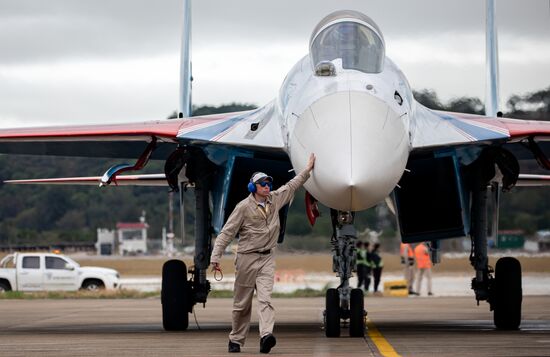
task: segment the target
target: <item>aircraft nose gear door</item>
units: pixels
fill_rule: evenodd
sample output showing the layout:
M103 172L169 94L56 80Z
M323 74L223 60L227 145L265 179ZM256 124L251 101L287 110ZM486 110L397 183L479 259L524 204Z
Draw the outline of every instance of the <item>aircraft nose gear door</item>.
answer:
M356 265L356 254L355 245L357 238L357 234L353 224L354 220L354 213L347 211L338 211L331 209L331 218L333 230L333 234L331 240L333 256L333 270L340 279L340 285L335 289L328 289L326 295L326 309L324 312L324 323L325 333L327 337L340 337L340 320L349 321L349 333L351 337L363 337L365 330L365 318L367 313L364 309L364 297L362 289L352 289L349 285L349 278L351 277Z

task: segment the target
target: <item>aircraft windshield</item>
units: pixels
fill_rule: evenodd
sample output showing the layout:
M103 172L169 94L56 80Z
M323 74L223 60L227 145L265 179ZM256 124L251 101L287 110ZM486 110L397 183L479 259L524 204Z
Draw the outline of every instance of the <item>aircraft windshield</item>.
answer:
M343 19L343 21L334 23L320 30L312 39L310 46L310 52L314 66L323 61L332 61L336 59L342 59L342 68L357 70L368 73L378 73L383 70L383 66L385 54L384 44L379 34L359 20L351 19Z

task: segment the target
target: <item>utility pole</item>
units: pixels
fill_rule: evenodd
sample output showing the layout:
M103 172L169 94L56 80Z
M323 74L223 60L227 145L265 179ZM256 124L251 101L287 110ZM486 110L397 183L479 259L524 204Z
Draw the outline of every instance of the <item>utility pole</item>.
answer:
M174 252L174 241L175 235L174 235L173 212L173 192L169 192L168 199L168 218L169 220L168 225L167 242L165 254L169 257L172 257Z

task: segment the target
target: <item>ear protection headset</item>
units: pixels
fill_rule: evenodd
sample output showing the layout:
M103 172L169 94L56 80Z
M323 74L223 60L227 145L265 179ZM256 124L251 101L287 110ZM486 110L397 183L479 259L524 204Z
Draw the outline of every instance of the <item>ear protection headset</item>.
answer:
M256 185L252 180L255 175L260 172L255 172L251 177L250 182L249 182L247 187L249 192L251 193L255 193L257 190ZM269 182L267 184L269 187L271 191L272 189L272 184L273 183Z

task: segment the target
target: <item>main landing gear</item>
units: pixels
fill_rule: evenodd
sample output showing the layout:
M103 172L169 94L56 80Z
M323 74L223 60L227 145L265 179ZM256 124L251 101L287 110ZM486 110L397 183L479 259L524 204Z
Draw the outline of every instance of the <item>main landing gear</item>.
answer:
M353 225L354 216L352 212L337 211L331 209L331 216L333 228L333 235L331 240L333 255L333 270L340 279L340 285L336 288L328 289L326 295L326 308L324 312L324 323L325 333L327 337L340 337L341 331L341 320L345 321L349 320L349 333L351 337L364 337L365 333L365 319L367 314L364 308L364 297L362 289L352 289L349 285L349 279L355 266L356 259L355 254L356 231Z
M179 260L170 260L164 264L162 274L162 285L161 298L164 329L168 331L182 331L187 329L189 324L189 315L193 310L194 305L198 303L206 303L208 294L210 290L210 283L206 278L211 248L211 215L209 207L209 187L215 168L200 150L190 154L183 148L175 152L165 168L167 177L171 177L171 187L182 195L185 189L185 182L179 182L178 175L184 164L187 164L185 173L190 182L195 183L195 244L194 267L188 271L192 275L192 279L187 278L188 270L184 262ZM182 208L179 213L184 214ZM178 190L178 181L181 186Z
M495 175L495 162L504 176L504 188L508 189L516 182L518 169L512 161L508 160L506 153L499 152L495 154L488 150L487 155L483 155L473 164L472 209L471 215L472 225L471 229L472 249L470 261L477 275L472 279L472 285L477 301L484 300L488 302L494 314L494 324L497 329L514 330L519 328L521 321L522 287L521 266L517 259L510 257L501 258L497 261L493 278L493 269L488 265L487 242L487 234L489 230L488 218L489 212L493 213L493 231L496 231L498 219L498 200L500 188L499 184L491 181Z

